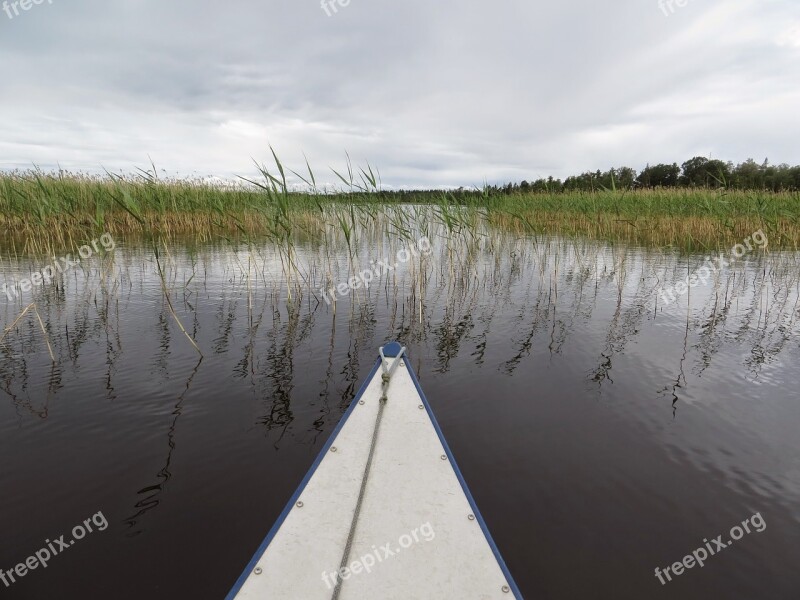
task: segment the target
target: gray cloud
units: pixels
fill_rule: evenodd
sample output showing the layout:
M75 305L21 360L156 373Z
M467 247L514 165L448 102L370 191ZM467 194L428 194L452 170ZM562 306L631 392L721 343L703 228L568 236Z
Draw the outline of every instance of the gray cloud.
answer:
M639 168L646 162L682 160L698 153L738 161L749 157L799 163L797 108L800 97L800 6L789 0L694 0L665 17L657 0L534 2L375 1L355 0L328 18L317 0L219 2L126 0L103 4L78 0L48 0L11 19L0 11L0 63L3 67L0 95L0 168L55 165L87 171L125 170L148 164L148 155L171 174L228 176L253 173L250 157L267 161L270 142L288 163L300 167L305 153L322 178L333 182L327 166L342 166L346 149L356 162L378 165L385 184L397 186L469 185L575 172L624 164Z

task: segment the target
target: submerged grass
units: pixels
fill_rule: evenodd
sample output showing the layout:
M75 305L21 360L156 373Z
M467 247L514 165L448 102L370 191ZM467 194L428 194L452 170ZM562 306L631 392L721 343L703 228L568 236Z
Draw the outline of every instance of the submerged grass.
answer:
M158 179L155 169L128 178L111 174L101 177L65 173L47 174L37 170L0 174L0 225L5 233L0 242L3 252L47 254L76 246L97 233L106 232L122 238L168 239L190 236L201 242L216 239L269 239L281 249L287 275L294 271L294 245L297 239L321 239L331 228L340 229L350 245L354 231L370 223L401 239L408 239L412 230L426 229L428 218L443 226L450 236L478 236L481 223L520 235L533 233L578 236L692 250L719 248L737 243L759 229L768 234L771 248L797 249L800 244L800 193L784 193L682 189L493 195L485 191L397 193L380 191L379 177L372 168L354 169L348 160L346 173L333 172L346 187L334 193L319 193L315 176L309 165L304 175L285 168L273 151L274 170L258 164L261 180L243 180L242 185L218 186L196 181ZM287 182L287 170L307 185L309 192L292 192ZM419 206L427 208L423 219L416 211Z

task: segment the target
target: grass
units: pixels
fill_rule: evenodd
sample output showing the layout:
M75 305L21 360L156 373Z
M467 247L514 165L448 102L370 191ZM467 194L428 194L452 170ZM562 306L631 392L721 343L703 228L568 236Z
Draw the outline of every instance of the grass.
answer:
M365 331L374 326L373 310L379 301L391 308L391 323L400 322L405 335L425 337L433 314L445 315L433 333L439 337L440 368L445 369L472 326L471 315L485 293L496 308L507 302L514 283L536 269L539 277L529 280L535 320L518 354L523 357L540 324L553 315L549 349L561 347L552 306L570 285L586 285L612 279L617 281L618 309L611 329L627 325L621 309L628 279L636 277L637 298L658 303L658 284L679 280L695 256L685 261L662 255L663 260L645 260L636 272L629 266L630 244L687 250L729 249L761 229L768 236L770 249L792 249L795 253L771 253L753 272L768 280L781 318L791 304L789 291L797 288L800 196L796 193L690 190L620 191L560 193L494 194L488 190L402 193L381 191L379 176L371 167L334 172L343 186L337 193L320 193L312 168L298 174L286 168L273 152L274 166L258 165L259 178L222 188L197 181L164 180L145 170L132 177L47 174L35 170L0 174L0 256L11 259L21 279L40 268L38 255L60 256L107 232L130 249L82 269L71 274L30 293L33 303L24 305L21 297L3 310L10 324L0 332L0 353L12 358L14 345L38 344L38 327L54 364L77 350L87 325L52 327L51 322L64 312L65 290L80 290L80 299L95 306L107 327L114 308L119 321L119 299L141 273L156 273L164 300L160 313L164 324L171 318L201 359L209 344L198 327L198 303L210 296L205 284L219 246L221 278L246 298L249 340L243 364L252 366L257 331L263 322L280 320L265 310L268 302L285 296L289 322L298 325L302 307L325 307L320 291L349 280L379 259L389 260L424 236L433 241L439 255L410 261L404 269L384 272L371 288L354 288L339 310L350 310L350 326ZM726 313L747 286L744 267L716 280L710 328ZM292 174L311 190L303 193L289 191ZM174 261L171 250L184 248L190 261ZM626 242L616 247L594 240ZM27 260L14 261L14 255L26 255Z
M797 250L800 243L800 194L793 192L780 193L735 191L716 191L697 189L673 189L669 190L640 190L633 192L604 191L592 193L580 192L569 194L536 194L502 199L494 204L495 210L489 210L489 219L500 226L532 231L630 242L649 246L670 247L691 250L727 247L740 242L760 229L767 234L772 248Z
M261 180L243 180L240 186L219 187L196 181L158 179L155 169L129 177L110 175L99 177L68 173L48 174L35 170L0 174L0 225L7 234L0 242L3 252L48 254L75 247L99 233L107 232L120 239L143 238L158 240L190 236L201 242L215 239L270 240L280 248L287 275L293 272L295 242L306 237L323 241L331 227L340 229L349 244L358 228L378 223L391 235L410 240L413 231L426 229L426 217L444 226L449 235L475 236L484 221L494 228L521 236L530 233L575 236L691 250L729 247L761 229L769 236L770 247L797 250L800 242L800 194L686 189L492 195L485 191L396 193L380 191L379 177L372 168L354 169L348 160L346 173L333 172L345 187L333 194L318 194L317 181L309 165L302 174L286 169L273 151L274 168L258 165ZM293 174L311 190L305 193L288 191L287 172ZM416 207L428 205L431 212L421 219Z

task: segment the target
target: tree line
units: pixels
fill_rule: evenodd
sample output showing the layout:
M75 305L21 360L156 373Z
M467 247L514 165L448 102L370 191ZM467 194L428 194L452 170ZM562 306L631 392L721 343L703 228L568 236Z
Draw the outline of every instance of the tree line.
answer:
M701 157L694 157L682 163L647 165L640 173L629 167L612 168L604 172L599 170L570 176L563 180L550 177L537 179L531 182L509 183L504 186L489 186L489 192L508 194L534 192L600 191L604 189L665 188L722 188L748 190L791 191L800 191L800 166L791 166L787 164L771 165L767 159L759 164L751 158L739 164Z

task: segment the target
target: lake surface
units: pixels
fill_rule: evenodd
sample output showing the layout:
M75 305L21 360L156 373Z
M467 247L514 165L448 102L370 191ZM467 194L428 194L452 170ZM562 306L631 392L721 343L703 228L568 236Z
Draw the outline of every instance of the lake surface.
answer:
M325 248L299 239L294 249L299 275L285 276L280 254L269 244L172 244L156 257L147 244L119 239L112 255L96 258L12 302L0 296L0 330L8 327L28 304L35 301L57 362L52 364L37 315L30 310L0 343L0 569L7 570L101 511L109 526L90 534L0 592L2 598L224 598L292 494L373 365L379 346L395 338L405 344L445 435L498 546L525 598L799 599L800 595L800 362L798 284L800 255L754 251L665 306L657 288L674 284L703 263L706 257L583 240L520 236L490 231L452 246L438 231L428 231L432 249L329 305L318 290L344 281L374 260L397 256L398 245L366 231L355 249L340 244ZM654 575L710 541L758 513L765 524L664 585ZM3 258L0 283L18 280L46 264L46 260ZM203 353L203 360L177 325L162 288L159 266L175 313Z

